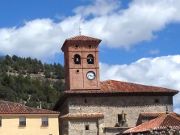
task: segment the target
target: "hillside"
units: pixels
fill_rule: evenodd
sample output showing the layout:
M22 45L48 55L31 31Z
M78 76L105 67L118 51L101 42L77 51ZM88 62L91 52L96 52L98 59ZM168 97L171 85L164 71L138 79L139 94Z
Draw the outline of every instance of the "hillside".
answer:
M7 56L4 57L0 57L0 99L18 102L20 102L33 107L38 107L42 106L42 108L48 108L48 109L52 108L55 103L58 99L61 93L64 89L64 71L62 65L58 64L43 64L40 60L28 58L23 58L16 56L15 55L11 57L7 55Z

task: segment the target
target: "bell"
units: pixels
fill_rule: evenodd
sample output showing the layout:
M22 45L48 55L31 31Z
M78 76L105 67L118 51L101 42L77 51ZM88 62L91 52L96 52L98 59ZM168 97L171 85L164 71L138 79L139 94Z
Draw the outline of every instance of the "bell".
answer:
M79 62L79 58L76 58L76 62Z

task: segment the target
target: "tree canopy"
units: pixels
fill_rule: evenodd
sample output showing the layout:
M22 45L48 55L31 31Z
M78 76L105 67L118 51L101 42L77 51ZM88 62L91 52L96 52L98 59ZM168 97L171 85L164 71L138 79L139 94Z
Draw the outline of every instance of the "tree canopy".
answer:
M22 58L15 55L11 57L11 56L8 55L4 57L0 57L0 99L17 102L21 102L24 103L29 106L36 107L40 106L40 103L43 108L51 109L57 101L61 93L64 89L64 70L62 65L54 63L55 64L44 64L39 60L30 58Z

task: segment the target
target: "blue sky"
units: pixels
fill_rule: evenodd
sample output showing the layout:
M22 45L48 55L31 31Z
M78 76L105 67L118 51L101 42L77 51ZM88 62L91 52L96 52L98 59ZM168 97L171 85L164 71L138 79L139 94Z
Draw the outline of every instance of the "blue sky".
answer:
M112 79L141 83L149 85L156 85L180 90L180 44L180 14L180 0L96 0L34 0L28 1L20 0L0 0L0 54L4 55L8 54L11 55L15 54L24 57L31 57L40 59L45 62L50 63L59 62L63 65L63 54L60 50L61 46L66 38L77 35L80 23L82 30L82 34L95 37L102 39L102 42L100 46L100 56L101 80ZM180 95L175 97L175 106L176 111L180 112Z
M12 0L2 0L0 6L0 28L15 27L19 27L23 26L25 21L30 21L39 18L50 18L57 22L65 17L74 15L73 10L77 7L81 5L87 5L93 2L90 0L61 0L63 1L55 0L33 0L29 1L19 0L10 1ZM110 48L106 47L101 43L100 61L111 64L123 64L130 63L139 59L143 57L155 57L159 56L179 54L180 46L178 45L180 42L180 38L177 37L180 35L180 25L177 23L171 23L173 24L168 24L168 26L159 31L155 33L156 36L154 40L137 43L136 46L130 49L120 48ZM63 58L62 54L60 55L56 54L56 59L49 59L47 58L43 61L48 62L59 62L63 64ZM129 0L125 1L121 1L121 8L128 8L128 4L132 1ZM118 57L118 60L113 58ZM78 27L76 30L78 31Z

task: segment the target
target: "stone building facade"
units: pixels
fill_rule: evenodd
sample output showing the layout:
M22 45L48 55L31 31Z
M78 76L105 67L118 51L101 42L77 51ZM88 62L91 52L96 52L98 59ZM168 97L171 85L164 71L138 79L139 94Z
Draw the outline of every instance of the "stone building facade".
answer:
M164 88L143 85L111 80L100 82L99 78L98 45L101 40L85 36L77 36L66 40L63 46L63 50L65 54L66 80L66 90L57 103L54 109L60 111L60 135L115 135L120 133L129 128L136 126L138 119L140 113L149 112L166 112L167 110L171 112L173 111L173 97L177 92L177 91ZM77 61L81 60L80 64L76 64L75 57L77 53L80 57ZM91 60L94 63L88 64L88 56L92 54Z

